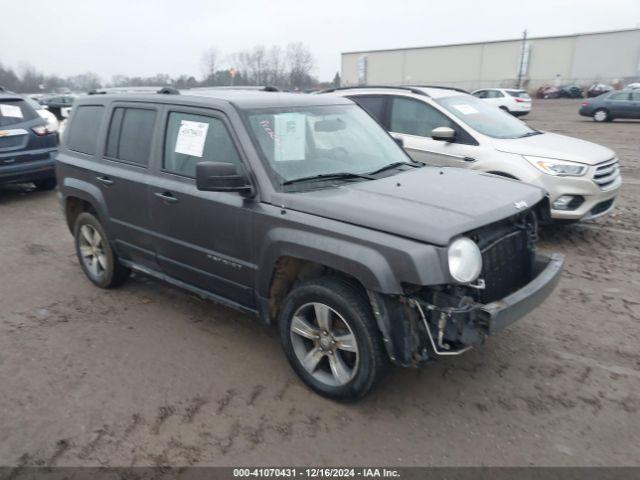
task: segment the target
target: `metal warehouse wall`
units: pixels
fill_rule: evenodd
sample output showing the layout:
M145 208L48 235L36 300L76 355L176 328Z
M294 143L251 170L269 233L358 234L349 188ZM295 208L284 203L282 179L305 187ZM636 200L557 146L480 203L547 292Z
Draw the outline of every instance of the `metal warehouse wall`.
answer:
M359 84L359 69L366 57L366 83L371 85L416 84L443 84L469 89L493 86L514 86L516 82L522 41L516 40L364 52L342 53L342 83L346 86ZM557 74L562 83L578 83L586 86L596 81L612 82L618 80L626 83L640 78L640 29L529 39L530 55L528 68L523 78L525 86L532 90L544 84L553 84Z

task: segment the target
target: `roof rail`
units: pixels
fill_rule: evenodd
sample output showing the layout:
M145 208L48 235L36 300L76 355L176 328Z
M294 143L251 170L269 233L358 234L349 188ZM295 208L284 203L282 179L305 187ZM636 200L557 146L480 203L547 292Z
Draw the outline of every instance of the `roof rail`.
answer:
M455 87L446 86L434 85L408 85L409 87L428 88L439 89L443 89L457 91L463 93L469 93L468 91L461 88Z
M351 86L339 87L331 88L319 91L318 94L326 93L330 93L336 91L354 89L397 89L406 90L419 95L430 96L426 93L415 86L405 86L401 85L397 86L389 85L363 85L361 86Z
M161 94L179 95L180 93L177 89L173 87L165 86L158 90L156 93Z

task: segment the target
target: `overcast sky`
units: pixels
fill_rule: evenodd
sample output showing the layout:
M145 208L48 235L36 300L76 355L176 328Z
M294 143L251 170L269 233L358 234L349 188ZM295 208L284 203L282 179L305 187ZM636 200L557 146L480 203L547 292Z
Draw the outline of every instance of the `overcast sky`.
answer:
M107 81L115 74L146 76L165 73L176 76L182 73L202 77L201 53L212 45L224 53L230 53L260 44L269 45L301 41L311 49L317 61L316 75L322 80L330 80L340 68L340 52L349 51L479 41L519 37L526 27L532 36L537 36L640 27L640 0L538 0L516 1L474 0L447 1L419 0L327 0L321 1L287 0L171 0L76 0L18 1L0 0L0 63L16 68L24 61L47 73L67 75L93 71Z

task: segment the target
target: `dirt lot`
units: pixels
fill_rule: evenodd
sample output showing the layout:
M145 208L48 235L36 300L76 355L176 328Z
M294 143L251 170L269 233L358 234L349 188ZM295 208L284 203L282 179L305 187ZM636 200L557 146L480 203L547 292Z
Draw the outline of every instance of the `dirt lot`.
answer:
M640 122L618 122L600 125L576 115L578 102L549 100L534 103L534 113L527 119L533 126L602 143L618 151L626 181L615 214L596 223L544 231L540 248L567 254L566 270L558 289L542 307L482 347L418 370L395 370L368 398L356 405L340 405L314 395L297 380L281 352L275 333L248 317L139 275L118 290L104 292L92 286L82 275L54 193L31 192L25 187L0 188L0 464L80 465L249 464L274 465L637 465L640 458L640 307Z

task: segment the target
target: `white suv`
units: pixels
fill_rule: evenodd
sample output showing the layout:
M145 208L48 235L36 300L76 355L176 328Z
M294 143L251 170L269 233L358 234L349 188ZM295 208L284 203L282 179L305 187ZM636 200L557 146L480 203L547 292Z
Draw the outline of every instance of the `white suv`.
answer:
M608 148L585 141L552 133L535 130L502 110L460 90L438 87L347 87L327 90L323 94L347 97L355 101L373 116L396 138L402 141L404 148L414 160L433 165L470 168L519 180L542 187L550 193L551 217L556 220L573 221L591 219L609 213L612 209L621 184L618 162L614 152Z
M510 113L515 116L522 116L528 114L531 110L532 103L531 98L527 92L523 90L513 89L488 88L474 91L472 95L500 108Z

